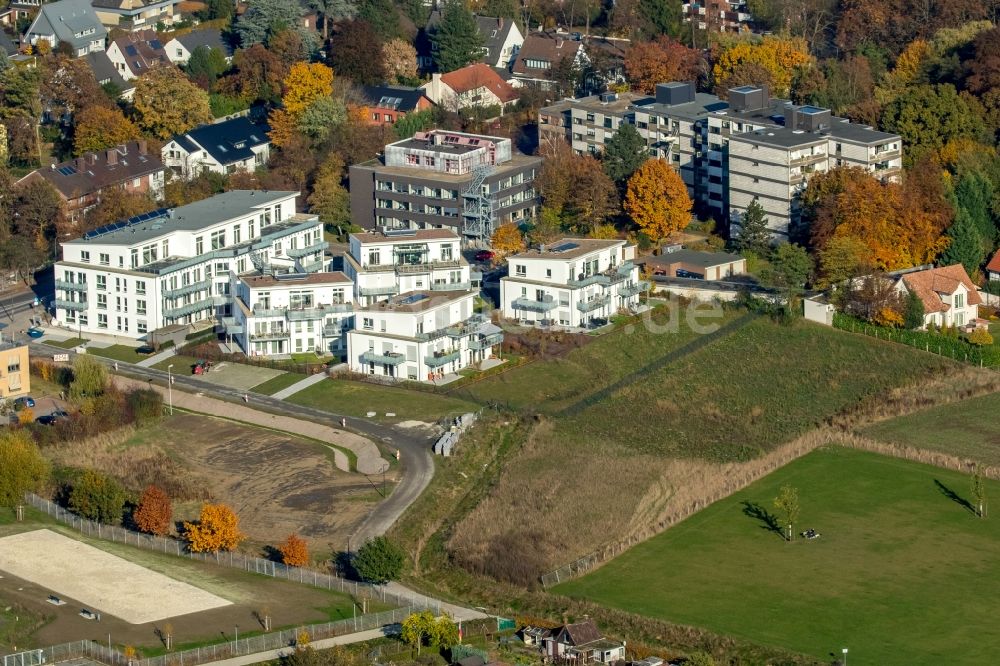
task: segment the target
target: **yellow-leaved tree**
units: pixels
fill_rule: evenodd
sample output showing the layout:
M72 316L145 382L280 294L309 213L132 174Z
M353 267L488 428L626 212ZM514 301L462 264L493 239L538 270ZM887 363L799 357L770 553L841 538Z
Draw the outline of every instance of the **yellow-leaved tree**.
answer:
M211 504L207 503L202 506L199 519L196 523L184 522L184 528L190 551L195 552L216 552L220 550L234 550L246 537L239 531L239 519L235 512L228 506L224 504Z
M87 107L75 115L74 150L74 155L81 155L90 151L97 151L116 146L141 137L139 128L131 121L124 116L119 108L97 105Z
M498 226L491 237L491 244L493 249L502 256L518 252L524 249L526 245L524 237L517 225L511 221Z
M658 245L672 234L687 227L691 218L692 203L684 183L679 174L663 159L649 159L641 166L628 181L624 205L625 210L640 229L654 244Z
M314 102L320 98L330 96L333 91L333 81L334 75L332 69L321 63L296 62L291 68L283 83L283 91L282 104L286 112L296 119Z
M166 140L175 134L182 133L194 127L211 121L212 115L209 104L208 93L189 81L187 77L175 67L156 67L139 77L136 81L133 103L138 125L146 132L155 137Z
M729 88L731 83L762 83L743 81L741 73L750 68L760 67L768 73L774 88L771 92L780 97L787 97L790 93L790 88L793 75L797 68L809 66L814 62L808 50L808 43L802 38L767 36L758 41L754 38L744 38L733 43L718 55L713 70L717 90L724 91Z

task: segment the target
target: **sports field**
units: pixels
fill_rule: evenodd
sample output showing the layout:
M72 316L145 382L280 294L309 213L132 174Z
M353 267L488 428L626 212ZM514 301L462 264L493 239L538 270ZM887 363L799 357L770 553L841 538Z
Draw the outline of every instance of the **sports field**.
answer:
M830 660L844 648L848 648L852 664L995 664L1000 627L994 620L1000 591L1000 518L978 519L968 507L970 479L962 474L855 450L831 447L814 452L629 551L588 576L556 587L556 591L640 614L698 626ZM763 519L763 512L773 513L773 501L781 485L792 484L800 492L801 512L796 532L813 527L822 537L786 543ZM987 497L1000 497L1000 483L988 482Z
M131 624L140 624L231 605L229 601L203 590L151 570L81 542L45 529L0 538L0 569L52 591L69 602L79 602L92 611L115 616Z

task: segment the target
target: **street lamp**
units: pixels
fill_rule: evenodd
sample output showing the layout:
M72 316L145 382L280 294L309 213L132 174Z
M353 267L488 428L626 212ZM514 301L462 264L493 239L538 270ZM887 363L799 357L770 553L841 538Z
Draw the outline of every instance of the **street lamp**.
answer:
M168 372L168 395L169 413L172 417L173 414L172 397L172 375L171 370L174 364L169 364L167 368Z
M842 648L843 660L843 666L847 666L847 664L848 648Z

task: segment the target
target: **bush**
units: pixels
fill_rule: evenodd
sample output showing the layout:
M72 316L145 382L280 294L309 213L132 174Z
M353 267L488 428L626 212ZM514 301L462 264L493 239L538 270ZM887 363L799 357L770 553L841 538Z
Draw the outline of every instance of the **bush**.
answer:
M145 425L158 419L163 415L163 396L153 389L138 389L126 394L126 401L131 419L136 425Z
M224 504L209 504L205 503L202 507L198 523L185 522L184 526L186 537L189 543L189 549L193 552L216 552L220 550L230 551L235 549L246 537L239 531L239 518L231 508Z
M68 507L74 512L86 518L105 524L119 525L122 521L124 506L127 498L125 490L114 480L107 476L93 470L85 470L73 484L68 497Z
M309 564L309 557L308 546L305 540L293 533L288 535L284 541L278 547L283 563L290 566L305 566Z
M152 485L145 489L133 513L133 521L139 530L148 533L161 536L169 534L172 517L172 507L171 502L165 491L156 486Z
M966 336L967 341L972 344L980 347L993 345L994 340L991 334L985 329L977 329Z
M401 548L384 536L380 536L365 543L358 551L352 563L355 570L362 580L376 584L383 584L389 581L398 579L402 571L405 559L405 554Z
M107 369L103 363L87 355L83 354L76 357L73 362L73 379L70 385L70 395L75 398L92 397L102 394L108 385L108 374Z

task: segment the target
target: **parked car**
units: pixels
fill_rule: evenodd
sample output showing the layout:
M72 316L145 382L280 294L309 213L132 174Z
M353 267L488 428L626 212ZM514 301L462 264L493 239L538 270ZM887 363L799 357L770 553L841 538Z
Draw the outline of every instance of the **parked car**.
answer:
M150 345L144 345L136 348L136 353L140 355L151 355L156 353L156 349Z
M495 252L488 250L481 250L476 253L474 257L476 261L481 262L488 262L493 260L495 256Z
M19 411L26 408L35 408L35 402L32 397L28 396L17 397L13 402L14 410Z
M36 419L36 423L43 425L53 425L58 421L64 418L68 417L68 412L61 410L56 410L49 414L41 416Z

